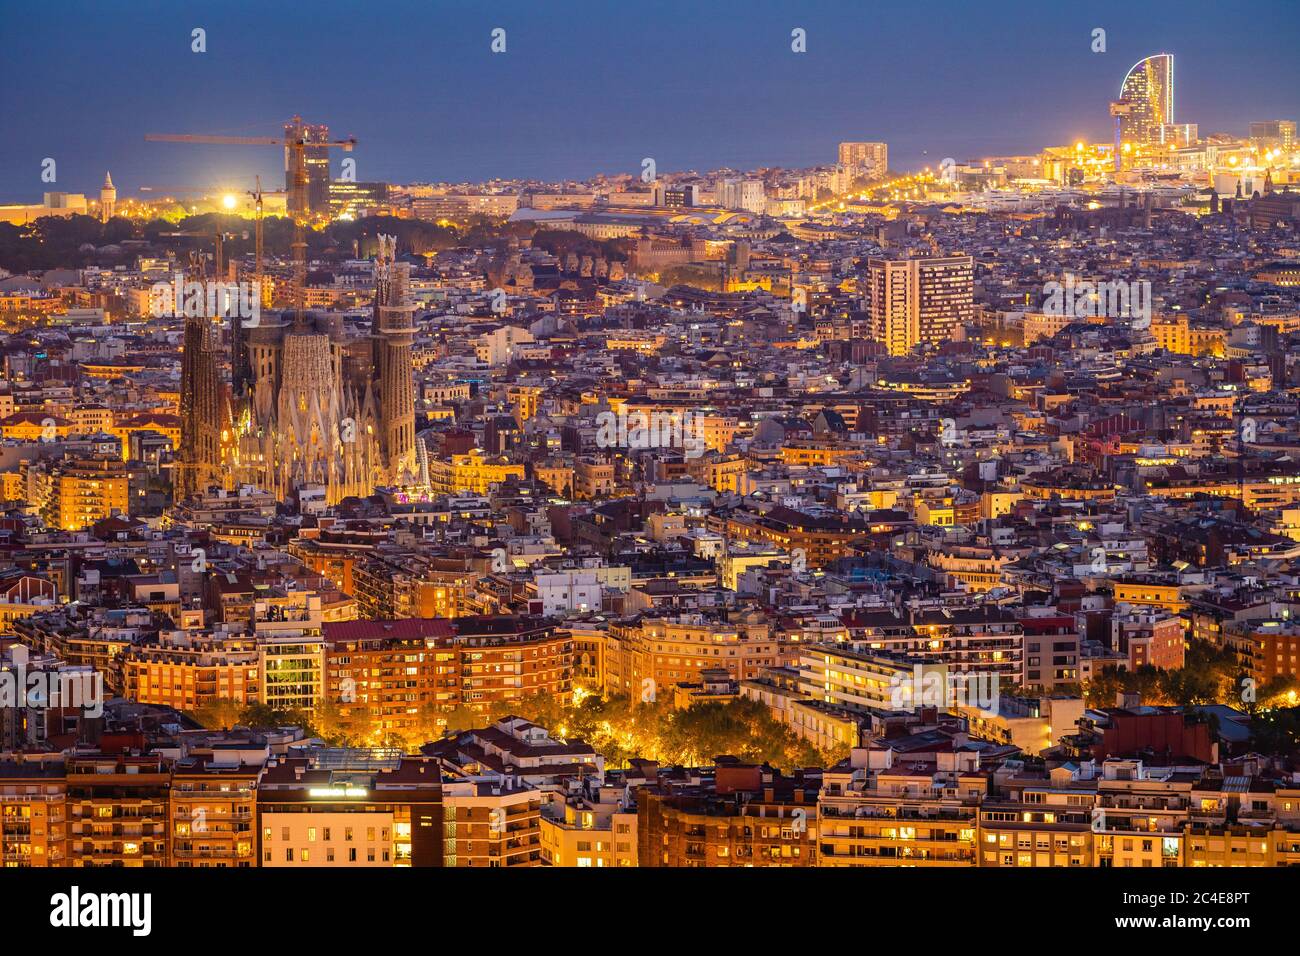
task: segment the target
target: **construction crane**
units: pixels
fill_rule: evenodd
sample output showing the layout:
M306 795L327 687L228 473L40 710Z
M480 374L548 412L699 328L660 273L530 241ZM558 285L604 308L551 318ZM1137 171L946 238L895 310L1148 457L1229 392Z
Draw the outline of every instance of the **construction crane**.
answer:
M252 137L196 134L147 134L146 141L192 143L216 145L248 145L281 147L286 151L291 177L289 207L294 223L292 298L296 321L301 320L304 307L307 265L305 229L307 222L307 188L306 149L311 148L340 148L349 153L357 143L355 137L331 141L308 140L308 128L297 114L291 120L286 133L280 137ZM260 213L258 218L260 235Z

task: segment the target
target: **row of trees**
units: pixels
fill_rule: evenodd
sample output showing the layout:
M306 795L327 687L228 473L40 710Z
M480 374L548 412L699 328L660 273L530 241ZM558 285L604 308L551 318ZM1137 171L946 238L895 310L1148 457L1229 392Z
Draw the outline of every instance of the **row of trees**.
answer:
M90 263L93 253L81 250L83 246L102 246L137 237L135 225L124 219L115 219L104 225L90 216L75 215L67 217L46 217L21 225L0 221L0 267L14 273L59 268L76 268Z
M1295 678L1281 677L1261 686L1254 685L1232 651L1196 640L1189 642L1183 668L1164 670L1148 665L1132 670L1109 668L1081 687L1087 705L1095 707L1113 707L1122 693L1137 693L1144 704L1190 706L1222 703L1253 712L1284 701L1289 693L1300 688L1300 683Z
M605 757L608 767L625 767L632 758L644 758L675 765L705 765L724 753L752 763L766 762L787 772L799 767L832 765L847 755L847 747L841 752L823 753L774 718L764 704L746 699L700 702L681 709L664 700L644 704L623 696L605 696L592 694L576 702L541 695L494 708L489 719L518 715L547 728L553 735L566 740L582 739Z
M324 700L313 717L297 711L278 711L261 704L245 706L229 700L213 700L190 715L204 727L218 729L245 726L300 725L335 746L384 746L413 750L442 736L484 726L506 716L521 716L548 729L552 735L565 740L583 740L604 756L609 767L618 768L639 757L676 765L705 765L724 753L749 762L768 763L787 772L797 767L830 766L847 755L847 750L823 753L776 720L762 703L743 699L703 702L678 710L666 701L639 703L622 696L587 695L579 701L545 694L496 705L485 714L461 706L446 714L431 702L421 706L411 731L404 734L380 733L366 709Z
M116 217L105 224L88 215L50 216L20 225L0 221L0 267L15 273L81 267L94 262L125 263L140 250L123 250L115 256L97 250L131 240L146 241L156 248L190 248L211 252L216 231L226 234L225 253L232 258L253 253L255 245L255 226L253 220L232 214L208 213L193 215L183 214L141 222ZM308 252L312 257L341 258L371 255L377 234L396 235L399 253L422 255L458 247L483 247L504 242L506 234L530 235L534 227L526 224L501 225L498 221L479 216L458 224L442 224L421 220L385 216L333 222L322 228L307 229ZM269 256L289 256L295 227L291 219L276 216L263 220L264 249ZM181 238L176 233L198 233Z
M413 752L426 742L487 725L506 716L520 716L544 727L561 740L583 740L604 756L608 767L621 768L637 757L672 765L706 765L724 753L749 762L766 763L788 772L799 767L830 767L848 755L848 747L822 752L775 720L763 704L746 699L700 702L679 710L666 701L639 703L622 696L589 695L578 701L541 695L496 705L483 714L461 705L446 713L431 703L422 705L411 730L404 734L380 733L364 708L344 708L334 701L323 702L313 716L298 710L277 710L263 704L243 705L224 699L214 700L190 714L202 726L213 729L296 725L336 746L391 747ZM1188 674L1141 669L1135 672L1107 672L1085 689L1090 706L1113 706L1118 690L1142 692L1146 702L1189 706L1223 701L1252 711L1253 748L1265 753L1293 753L1300 745L1300 706L1282 706L1295 700L1286 696L1298 687L1294 678L1275 681L1260 690L1256 702L1210 696L1202 668L1211 664L1195 661ZM1215 657L1214 668L1223 664Z
M226 730L237 726L254 727L267 727L295 725L304 727L310 735L316 733L309 713L299 710L279 710L265 704L243 704L227 698L216 698L187 714L204 728Z

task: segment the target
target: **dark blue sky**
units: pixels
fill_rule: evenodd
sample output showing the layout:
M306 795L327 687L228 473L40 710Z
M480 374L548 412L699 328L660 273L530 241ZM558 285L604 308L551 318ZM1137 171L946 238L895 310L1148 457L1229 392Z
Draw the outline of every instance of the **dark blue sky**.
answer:
M1199 122L1202 130L1244 133L1250 119L1300 117L1300 1L1260 0L1249 5L1204 0L943 2L676 0L259 0L0 0L0 202L35 201L45 189L95 191L109 168L122 195L143 185L248 187L257 172L273 187L282 184L282 159L275 149L144 143L146 132L205 132L271 136L293 112L358 138L357 178L403 182L525 176L548 178L639 170L642 157L654 157L660 170L832 162L840 139L885 139L895 168L993 153L1028 152L1045 145L1108 135L1106 107L1133 61L1162 49L1176 53L1177 120ZM40 183L42 158L58 160L58 185ZM490 30L507 29L507 53L490 53ZM807 30L808 53L790 52L790 30ZM1090 52L1092 28L1107 29L1107 53ZM207 30L207 53L191 53L190 30Z

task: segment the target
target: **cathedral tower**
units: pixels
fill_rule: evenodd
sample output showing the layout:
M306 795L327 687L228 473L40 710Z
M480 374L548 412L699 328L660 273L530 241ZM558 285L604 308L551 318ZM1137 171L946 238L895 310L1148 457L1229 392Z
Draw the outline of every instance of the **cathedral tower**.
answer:
M375 267L376 288L373 321L374 354L380 411L381 446L387 482L399 485L416 480L418 468L415 444L414 392L412 353L415 305L410 302L409 287L410 265L396 261L396 236L381 236Z
M222 391L219 373L219 350L218 327L211 318L199 315L185 318L180 406L181 438L173 480L174 498L178 501L206 492L211 486L223 484L221 439L222 423Z

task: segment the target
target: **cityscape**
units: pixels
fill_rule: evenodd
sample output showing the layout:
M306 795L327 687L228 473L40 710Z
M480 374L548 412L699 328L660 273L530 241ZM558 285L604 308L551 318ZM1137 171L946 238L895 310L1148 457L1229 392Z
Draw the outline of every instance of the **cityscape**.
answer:
M1196 55L1130 34L1124 47L1101 22L1070 36L1110 92L1064 124L1079 137L993 152L911 121L827 128L815 163L681 168L659 142L598 173L573 139L574 178L512 176L371 178L366 169L439 168L437 157L367 153L365 114L355 128L311 103L238 129L205 113L123 115L110 167L92 142L44 156L38 130L8 133L36 158L0 184L0 845L5 870L124 868L370 871L395 868L1266 868L1300 866L1300 87L1282 85L1290 112L1259 111L1246 96L1226 119L1183 91L1209 85ZM475 34L480 71L540 38L506 23ZM815 58L819 34L794 15L771 55ZM180 56L217 57L223 33L197 25L172 37ZM73 885L50 924L92 927ZM1212 899L1215 927L1239 924ZM355 80L379 99L383 78Z

